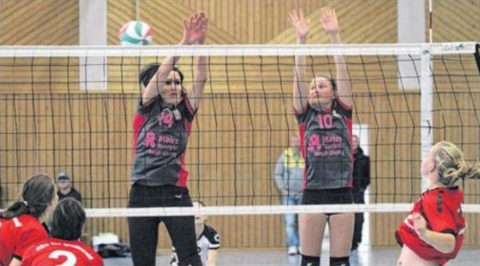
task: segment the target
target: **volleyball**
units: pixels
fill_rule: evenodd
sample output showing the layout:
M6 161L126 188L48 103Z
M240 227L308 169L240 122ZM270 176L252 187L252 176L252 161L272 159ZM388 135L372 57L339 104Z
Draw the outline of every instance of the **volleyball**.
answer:
M123 25L120 31L120 41L121 45L149 45L152 41L152 36L150 27L147 23L140 21L131 21Z

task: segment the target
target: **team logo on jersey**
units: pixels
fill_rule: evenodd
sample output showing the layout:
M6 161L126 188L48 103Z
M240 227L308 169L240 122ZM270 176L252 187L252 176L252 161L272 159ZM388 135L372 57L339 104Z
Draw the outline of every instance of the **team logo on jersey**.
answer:
M165 125L169 128L171 128L173 124L174 120L174 117L172 111L168 109L163 110L158 117L158 121L160 125Z

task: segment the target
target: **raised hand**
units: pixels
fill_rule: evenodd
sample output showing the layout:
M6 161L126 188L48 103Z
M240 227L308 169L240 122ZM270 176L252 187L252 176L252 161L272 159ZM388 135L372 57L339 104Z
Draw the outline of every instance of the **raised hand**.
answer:
M324 30L330 33L337 33L339 30L339 25L335 10L327 7L328 8L322 8L320 12L321 13L320 20L322 26Z
M190 44L203 43L207 37L208 27L208 19L203 11L199 11L192 15L189 20L184 20L184 28L183 35L181 43L184 44Z
M202 19L201 24L201 29L200 33L202 33L198 36L197 43L198 44L204 44L208 35L209 23L208 17L204 14L205 15Z
M309 20L305 18L302 10L293 10L290 12L290 16L289 21L290 23L294 28L296 32L297 36L297 38L304 39L307 37L310 29L310 20Z

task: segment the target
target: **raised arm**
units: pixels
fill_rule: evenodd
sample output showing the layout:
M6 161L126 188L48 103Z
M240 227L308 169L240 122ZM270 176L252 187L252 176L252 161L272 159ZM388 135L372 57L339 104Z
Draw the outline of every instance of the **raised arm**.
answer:
M337 95L341 100L345 104L350 107L354 106L353 105L352 89L350 77L347 67L345 57L341 55L335 55L334 59L336 66L337 74L336 72L337 91ZM338 20L334 9L328 8L321 8L321 17L320 19L323 29L328 32L331 36L331 42L334 44L340 44L342 43L339 30L340 30Z
M305 68L306 60L305 56L296 56L295 59L294 77L293 90L293 104L296 112L303 113L306 109L308 101L308 97L309 89L307 84L306 75L306 70ZM300 45L305 44L310 28L310 21L305 18L302 10L292 10L290 13L290 18L289 20L296 32L297 38L297 44Z
M143 92L142 97L142 104L147 105L151 103L159 94L163 86L165 81L169 74L180 58L179 56L169 56L164 59L161 64L155 76L151 79L149 83ZM204 26L205 20L205 14L202 12L198 12L193 14L188 21L184 21L184 26L183 35L179 45L189 45L197 43L205 34L205 30Z
M207 59L204 55L197 58L196 69L196 73L193 81L192 88L189 99L193 109L197 110L200 104L202 97L205 85L208 78L207 71ZM205 44L208 33L208 18L203 12L200 18L200 24L201 34L198 39L197 44L201 45Z

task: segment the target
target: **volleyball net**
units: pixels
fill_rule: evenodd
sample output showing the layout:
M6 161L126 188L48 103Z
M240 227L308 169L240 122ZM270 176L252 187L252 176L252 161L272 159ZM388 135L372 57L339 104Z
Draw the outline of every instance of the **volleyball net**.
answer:
M0 47L0 176L4 204L17 200L19 184L35 172L46 172L53 176L62 171L71 176L75 188L81 192L89 215L98 221L98 231L125 224L120 219L125 216L206 214L223 216L342 211L376 213L405 213L421 193L420 162L431 145L440 140L452 141L462 149L469 163L478 162L480 153L480 100L479 71L480 59L475 43L437 43L427 44L349 45L200 46L96 47ZM365 205L283 206L274 181L274 173L278 158L289 145L289 137L299 132L292 106L293 67L295 55L307 55L307 79L320 74L335 77L334 55L345 55L354 92L353 133L359 137L361 147L370 158L371 180ZM195 56L208 56L208 81L200 108L194 121L187 150L186 167L190 174L188 182L191 196L204 202L207 206L200 209L186 208L127 209L127 205L131 176L133 121L141 89L138 80L139 71L146 63L161 62L166 55L181 55L178 65L185 75L185 85L188 89L194 76ZM480 182L467 181L460 185L465 193L464 212L473 214L468 217L474 224L480 217ZM386 220L377 216L377 226Z

